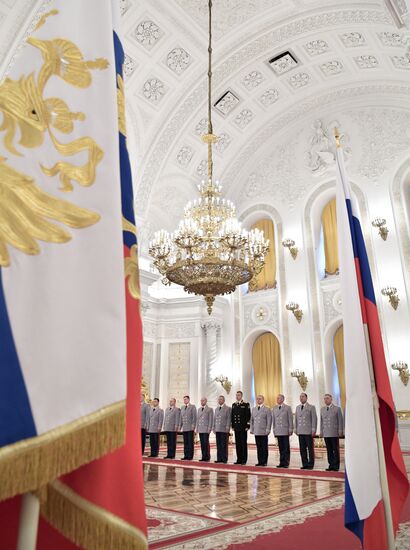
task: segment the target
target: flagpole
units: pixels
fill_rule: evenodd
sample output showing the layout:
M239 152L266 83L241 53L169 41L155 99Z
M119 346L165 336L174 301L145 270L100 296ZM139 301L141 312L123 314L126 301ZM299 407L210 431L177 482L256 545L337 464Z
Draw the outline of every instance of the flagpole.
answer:
M22 503L20 515L17 550L35 550L36 548L38 527L40 508L40 502L38 498L31 493L26 493L22 495Z
M363 328L365 340L371 386L373 409L375 424L376 437L380 480L381 492L385 515L386 528L387 534L388 550L395 550L395 540L391 507L390 496L388 484L387 473L382 434L379 410L379 401L376 388L373 363L369 336L367 324L363 324ZM341 136L337 128L334 128L334 132L337 149L341 149Z
M379 410L379 400L377 395L372 357L368 330L368 326L364 323L363 327L365 339L371 385L375 423L379 465L380 478L382 498L384 507L387 534L388 550L395 550L395 539L392 514L390 496L388 484L387 472L385 458L381 426Z

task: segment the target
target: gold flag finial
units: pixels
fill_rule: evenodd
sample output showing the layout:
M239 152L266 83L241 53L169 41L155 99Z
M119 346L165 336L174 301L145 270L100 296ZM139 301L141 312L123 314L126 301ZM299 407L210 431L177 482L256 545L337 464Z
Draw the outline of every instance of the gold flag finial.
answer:
M340 135L339 130L336 126L334 129L334 133L336 142L336 148L341 148L341 133Z

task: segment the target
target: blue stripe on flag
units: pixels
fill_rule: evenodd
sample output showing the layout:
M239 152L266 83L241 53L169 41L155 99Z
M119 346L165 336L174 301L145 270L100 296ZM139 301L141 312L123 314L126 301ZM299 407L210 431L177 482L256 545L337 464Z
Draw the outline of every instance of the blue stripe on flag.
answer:
M356 216L353 215L352 210L351 200L347 198L346 202L348 214L354 254L355 258L359 259L360 270L363 288L364 297L372 302L376 305L376 302L372 280L369 263L363 236L360 223Z
M29 400L18 358L10 325L7 310L3 289L1 268L0 270L0 447L6 445L37 435Z
M347 472L345 472L345 527L354 533L361 541L363 546L363 541L364 521L359 518L354 500L350 488Z
M126 138L123 134L119 133L119 145L120 167L121 186L122 206L122 213L125 219L135 225L135 220L133 200L132 177L131 169L126 142ZM124 60L124 51L120 40L117 34L113 32L114 42L115 61L116 69L116 73L122 77L123 73L122 69ZM130 248L137 242L136 235L128 231L123 233L124 244Z

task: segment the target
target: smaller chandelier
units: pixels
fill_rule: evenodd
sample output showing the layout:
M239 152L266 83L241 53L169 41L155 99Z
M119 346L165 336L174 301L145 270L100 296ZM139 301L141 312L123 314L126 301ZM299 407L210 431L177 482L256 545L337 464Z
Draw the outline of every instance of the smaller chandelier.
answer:
M379 234L381 238L385 241L386 241L389 231L386 225L386 220L382 218L376 218L371 222L373 227L377 227L379 230Z
M299 324L301 322L303 316L303 312L301 308L300 310L299 304L298 304L294 302L290 302L286 304L286 308L287 310L292 312Z
M296 260L298 252L298 248L295 245L295 241L292 239L284 239L282 242L283 247L288 248L293 259Z
M400 299L397 293L397 289L395 287L387 286L381 290L382 295L387 296L389 299L390 304L394 310L397 310L400 300Z
M234 292L237 286L250 282L252 278L260 273L265 263L265 256L269 249L269 241L264 238L264 233L256 228L248 231L243 228L236 217L235 207L231 201L221 197L221 185L213 179L212 146L219 140L213 132L212 119L211 83L212 75L211 66L212 46L211 42L212 0L208 0L209 12L209 43L208 52L209 56L208 79L208 133L202 136L202 140L208 145L208 178L199 185L200 198L188 203L185 208L184 215L176 231L171 234L164 230L157 231L149 246L149 252L153 259L154 264L163 277L162 282L166 284L174 283L182 286L187 293L204 296L207 306L207 311L210 316L216 295L225 295Z

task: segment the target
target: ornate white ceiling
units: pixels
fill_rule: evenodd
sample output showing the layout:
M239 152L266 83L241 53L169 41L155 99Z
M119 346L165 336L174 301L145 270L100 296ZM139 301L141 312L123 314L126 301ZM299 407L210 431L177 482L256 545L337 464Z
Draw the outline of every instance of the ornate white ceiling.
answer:
M262 200L268 194L288 209L305 196L322 170L309 147L315 133L314 122L320 118L325 126L338 120L355 145L366 135L365 125L377 127L366 109L379 108L388 125L389 108L410 109L410 58L406 54L406 33L398 30L383 0L214 0L214 101L224 95L224 100L213 110L214 130L221 138L215 151L215 173L222 181L225 192L235 199L242 210L253 201ZM206 125L207 0L120 0L126 61L125 68L128 97L127 112L136 194L136 210L145 233L162 226L173 229L186 201L192 197L205 169L206 148L199 138ZM0 0L0 54L4 64L8 62L9 47L18 30L41 2L31 0ZM370 162L360 141L360 155L355 148L354 167ZM402 130L406 118L390 113ZM291 54L269 65L269 60L287 51ZM379 154L386 156L384 149L378 145ZM406 133L400 143L406 143Z
M383 1L251 0L214 1L215 38L214 47L214 102L228 91L220 107L213 110L214 129L221 138L215 156L215 173L221 178L225 191L242 206L253 197L262 197L263 193L252 191L252 177L259 190L269 184L257 173L267 165L281 167L278 173L293 178L290 195L286 186L280 189L280 182L271 186L281 196L286 195L286 205L300 198L309 188L309 182L295 172L295 164L306 164L306 152L294 140L289 142L291 129L306 120L305 142L309 143L313 120L324 116L330 122L354 110L354 106L378 105L387 107L397 105L398 98L404 107L410 106L410 59L406 57L406 46L403 32L397 29ZM185 202L192 197L197 182L204 175L206 150L199 137L203 133L206 122L207 0L160 0L153 2L125 0L122 3L129 97L130 142L138 157L134 165L137 213L151 231L163 225L170 229L176 224ZM271 65L267 61L288 50L291 55ZM355 133L360 130L360 122L355 122L351 121Z

